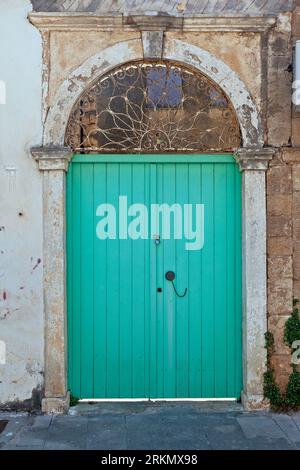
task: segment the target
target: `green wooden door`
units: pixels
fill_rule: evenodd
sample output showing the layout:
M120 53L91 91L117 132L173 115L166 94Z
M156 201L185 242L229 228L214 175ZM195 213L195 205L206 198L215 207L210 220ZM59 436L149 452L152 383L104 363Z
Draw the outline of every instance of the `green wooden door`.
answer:
M241 186L239 170L231 156L160 155L127 156L121 155L78 155L73 158L67 179L68 313L69 387L73 394L82 398L239 398L241 389ZM173 284L164 277L169 270L176 274Z

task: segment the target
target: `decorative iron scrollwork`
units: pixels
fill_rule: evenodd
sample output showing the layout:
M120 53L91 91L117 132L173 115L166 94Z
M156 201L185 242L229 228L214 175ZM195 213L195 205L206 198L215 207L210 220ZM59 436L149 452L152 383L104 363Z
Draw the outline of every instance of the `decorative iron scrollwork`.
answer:
M93 153L122 152L126 153L195 152L211 150L220 151L231 150L241 146L241 134L235 110L226 96L218 86L201 73L167 61L159 62L133 62L114 70L98 79L76 102L71 113L67 127L65 143L78 153Z

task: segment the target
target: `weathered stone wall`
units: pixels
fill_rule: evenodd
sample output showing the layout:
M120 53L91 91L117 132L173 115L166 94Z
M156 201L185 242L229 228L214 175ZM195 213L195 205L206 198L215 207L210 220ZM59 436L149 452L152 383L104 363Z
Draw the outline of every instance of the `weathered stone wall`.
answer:
M279 15L276 26L269 32L269 38L265 38L265 42L268 42L268 55L267 72L263 78L261 85L267 84L267 93L264 97L267 113L267 145L277 147L290 145L291 133L291 93L292 71L292 54L291 25L292 15L289 13Z
M194 45L203 49L209 52L215 57L220 59L232 69L236 72L246 85L249 90L260 111L261 109L261 101L262 65L261 42L261 34L254 32L213 32L209 33L183 32L166 32L166 38L180 39L186 43Z
M214 32L196 33L167 32L165 35L166 39L178 39L190 44L203 48L228 65L232 70L236 71L239 77L243 80L260 109L261 105L261 72L262 68L261 57L261 38L259 33L228 33L218 33ZM140 32L119 31L110 33L101 31L78 31L74 36L74 32L54 31L49 33L45 32L45 36L49 34L49 73L47 79L49 86L49 93L47 98L48 106L52 105L55 94L59 87L68 77L71 71L77 68L88 58L99 52L99 43L102 50L115 44L141 38ZM142 42L140 42L136 52L142 57Z
M292 310L293 286L293 226L292 222L293 202L293 189L292 168L291 164L283 159L284 153L280 152L271 164L267 174L267 235L268 273L268 313L269 317L268 322L269 331L274 334L275 345L275 349L272 361L278 383L282 389L284 389L291 371L290 365L291 361L291 356L289 348L285 345L283 340L284 334L284 325Z
M269 330L274 334L275 342L275 351L272 361L278 383L281 389L285 389L291 369L291 351L284 343L284 326L293 309L293 298L300 298L300 147L300 122L299 113L295 112L292 106L292 47L295 40L300 39L300 25L299 6L288 22L288 15L284 15L278 25L272 32L270 38L268 83L269 81L267 107L268 111L267 122L267 128L268 144L279 148L277 156L271 164L267 174L267 216L268 244L267 248L268 258L268 298Z

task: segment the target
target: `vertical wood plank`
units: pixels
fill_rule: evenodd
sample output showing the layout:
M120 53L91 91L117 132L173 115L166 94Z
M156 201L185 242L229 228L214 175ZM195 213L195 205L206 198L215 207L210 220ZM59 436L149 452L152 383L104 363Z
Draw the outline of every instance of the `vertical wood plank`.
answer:
M94 264L94 199L93 176L93 164L86 164L85 166L81 165L81 223L80 227L81 231L81 241L80 245L81 263L81 304L80 302L81 313L81 392L83 396L91 396L94 394L93 381L94 355L93 336L92 334L94 326L93 321L93 312L94 308L93 301L94 297L93 286Z
M227 259L227 255L232 256L234 247L231 247L230 253L227 253L227 214L226 210L227 190L227 164L214 164L214 233L212 242L214 245L214 341L214 367L215 397L221 398L227 395L227 378L226 374L227 360Z
M202 253L202 313L202 362L201 366L202 374L202 393L203 397L214 397L215 392L214 383L214 368L213 366L215 358L214 323L215 307L214 284L214 247L213 243L214 237L214 209L215 205L214 198L214 167L210 164L203 164L202 169L202 192L203 202L205 206L205 241Z
M138 398L145 397L145 320L145 266L144 262L145 258L145 240L141 239L133 240L132 281L132 311L133 319L132 324L133 328L132 333L133 342L132 346L133 350L133 395ZM132 193L134 203L144 203L144 165L138 164L132 164Z
M72 328L69 332L72 336L71 347L72 359L69 365L72 370L71 374L73 379L70 385L73 394L78 397L82 397L81 382L81 344L82 340L81 327L81 259L80 255L81 249L81 164L72 164L73 168L71 176L72 190L72 201L68 203L70 215L72 219L72 232L69 236L73 238L72 251L72 272L68 271L70 279L72 279L72 290L69 296L69 300L72 295L72 311L68 310L72 316ZM67 268L69 270L71 266L69 264Z
M164 278L164 312L163 310L164 321L164 398L171 398L176 396L176 326L175 321L176 301L176 297L171 283ZM163 198L162 203L171 205L175 203L175 164L169 163L163 165ZM161 274L164 276L167 271L176 271L175 248L174 238L161 240L164 248L163 255L163 269ZM173 217L171 214L171 233L174 233L174 224Z
M202 250L197 251L189 251L189 282L188 286L189 318L189 396L193 398L197 398L202 396L202 376L201 371L203 366L202 359L203 354L202 335L202 317L203 313L202 298L203 294L202 287L202 272L204 268L202 261ZM203 203L202 190L202 165L196 164L189 164L189 204L196 204ZM206 213L208 209L205 205L204 212L204 224L206 221ZM205 245L208 241L204 240Z
M119 288L120 283L119 274L119 241L117 237L116 239L109 239L107 243L107 332L107 396L111 398L120 398L120 335L119 312L119 297L120 293ZM107 165L107 203L111 204L116 208L118 207L119 185L119 163L112 163Z
M94 248L94 331L90 333L94 335L94 396L98 398L103 398L107 397L107 284L107 240L101 240L96 237ZM107 197L107 164L94 164L94 236L96 236L96 228L100 219L96 215L96 209L101 204L106 203Z
M174 347L176 351L176 361L175 365L176 381L175 397L182 398L189 397L189 377L190 367L189 346L190 340L189 317L189 305L191 293L191 284L189 281L189 252L186 248L186 240L184 236L184 204L189 203L189 165L184 163L175 165L175 202L181 206L182 214L181 228L182 232L182 239L178 239L174 240L175 248L175 271L176 275L175 282L176 288L181 296L186 287L188 290L186 296L182 298L175 297L175 292L173 295L176 302L175 319L175 342ZM193 313L196 317L196 305Z
M132 383L133 377L133 340L132 333L133 329L132 308L132 273L133 251L133 242L128 236L127 239L120 240L120 390L123 398L129 398L133 397ZM128 207L132 202L132 164L120 165L120 195L127 196Z

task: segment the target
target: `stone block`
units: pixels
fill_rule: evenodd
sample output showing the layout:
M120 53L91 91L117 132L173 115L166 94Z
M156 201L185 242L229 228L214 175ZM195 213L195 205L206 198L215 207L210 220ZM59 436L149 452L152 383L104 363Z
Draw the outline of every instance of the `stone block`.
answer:
M241 401L245 411L253 411L264 410L268 410L270 406L269 400L265 399L263 395L251 395L247 394L242 391L241 397Z
M283 161L289 164L296 163L300 163L300 148L294 147L285 147L287 148L282 148L281 151L280 155ZM300 123L299 121L299 125L300 127Z
M268 237L267 244L267 248L268 256L287 256L292 255L293 251L293 241L291 237Z
M279 256L275 257L268 257L268 278L271 283L277 283L277 281L282 282L283 279L292 279L293 275L293 265L291 256Z
M276 382L282 392L285 392L289 379L289 377L292 371L291 364L291 355L289 354L285 355L283 354L274 354L271 359L271 367L274 369Z
M267 171L267 192L268 196L275 194L292 194L292 179L291 168L287 165L278 166L272 167Z
M292 171L293 185L293 191L300 191L300 165L298 164L294 164L293 167Z
M69 391L68 393L65 397L53 398L44 398L42 401L42 412L46 414L54 414L56 415L61 414L65 414L68 412L70 404L70 396Z
M284 330L286 322L291 315L271 315L268 319L268 331L273 334L274 340L274 350L275 354L288 355L290 354L290 348L284 342Z
M292 119L292 145L295 146L300 146L300 118L299 113L297 113L293 112ZM298 162L300 159L300 157L299 159Z
M300 300L300 280L296 279L294 279L293 286L293 294L294 298Z
M268 288L268 310L270 315L289 315L293 307L292 303L293 295L293 281L288 279L284 281L289 285L286 287L278 287L278 285L269 283Z
M292 235L292 221L290 217L286 216L270 216L270 214L267 218L267 232L269 237L291 237Z
M287 32L277 32L275 29L275 32L270 34L269 45L269 51L271 56L285 56L289 54L291 46L291 37L289 33Z
M274 146L278 146L288 145L292 134L291 116L292 98L292 80L291 73L289 70L291 59L290 54L283 56L279 55L269 57L268 66L268 116L267 120L268 132L268 145Z
M293 195L293 236L294 240L300 240L300 193L299 191L295 191Z
M296 240L295 242L294 240L294 248L293 267L293 272L294 280L300 280L300 241Z
M280 167L284 165L282 158L281 151L278 149L276 153L274 155L272 159L269 163L269 168L276 167Z
M295 10L294 8L294 13L292 19L292 33L294 38L296 39L300 39L300 10L299 6L296 6ZM297 5L297 0L295 1L295 5Z
M292 211L292 194L273 194L268 196L267 203L267 210L268 214L277 216L284 215L289 216L290 218Z

